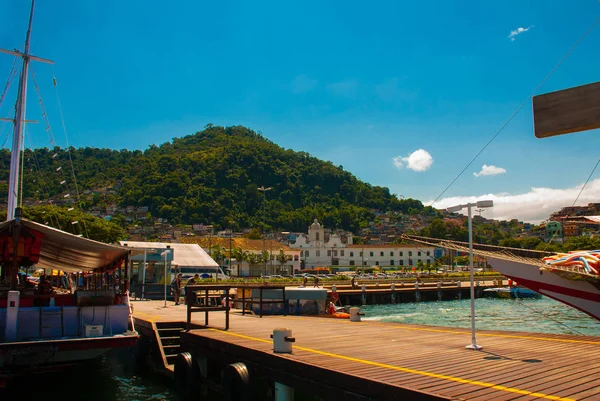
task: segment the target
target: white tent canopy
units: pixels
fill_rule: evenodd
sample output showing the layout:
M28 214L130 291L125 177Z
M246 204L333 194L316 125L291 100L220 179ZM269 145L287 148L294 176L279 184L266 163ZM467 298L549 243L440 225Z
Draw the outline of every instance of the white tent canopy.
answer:
M197 244L186 244L174 243L152 242L120 241L120 244L127 247L132 248L139 252L145 249L163 249L170 247L173 251L173 258L172 265L176 266L179 268L206 268L218 270L218 264Z
M20 225L20 237L26 237L31 230L38 232L42 235L39 261L34 265L38 268L61 270L67 272L89 271L100 269L109 269L129 254L129 249L116 245L111 245L84 238L47 226L25 219L0 222L0 235L12 238L12 232ZM2 259L5 264L11 261Z

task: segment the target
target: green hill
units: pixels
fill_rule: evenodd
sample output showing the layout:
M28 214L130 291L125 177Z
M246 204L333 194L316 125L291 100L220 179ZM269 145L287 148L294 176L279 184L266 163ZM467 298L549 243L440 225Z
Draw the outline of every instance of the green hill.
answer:
M320 160L306 153L285 149L247 128L239 126L223 127L208 125L204 130L143 151L114 150L93 148L47 149L27 150L24 155L24 197L30 199L64 201L64 194L76 195L71 169L72 161L84 210L88 211L95 207L105 207L113 202L120 206L148 206L150 216L167 218L173 224L211 223L219 227L262 227L264 207L267 227L275 229L304 231L311 220L318 217L326 226L346 229L355 231L372 219L374 210L414 213L425 209L420 201L412 199L399 199L386 188L370 185L359 180L341 167ZM0 154L2 161L0 173L0 197L6 198L10 154L4 149ZM266 192L266 205L263 194L258 188L262 186L273 188Z

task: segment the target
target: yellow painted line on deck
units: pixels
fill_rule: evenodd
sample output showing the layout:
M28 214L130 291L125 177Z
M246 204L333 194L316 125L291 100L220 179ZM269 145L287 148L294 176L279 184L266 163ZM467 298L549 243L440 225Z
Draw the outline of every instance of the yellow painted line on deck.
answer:
M295 349L330 357L338 359L345 360L396 371L430 377L466 384L468 384L522 395L526 395L549 400L560 401L576 401L573 399L560 397L542 393L525 390L499 385L492 383L471 380L419 370L386 364L352 357L294 345ZM232 336L264 343L272 343L272 341L240 334L214 329L209 329L212 331Z
M600 341L589 340L571 339L556 338L535 336L529 336L514 334L509 334L487 333L478 331L476 336L499 337L503 338L526 339L541 341L588 344L593 345L600 345ZM471 335L471 331L459 331L451 329L419 327L415 327L410 325L401 325L390 322L384 322L369 320L365 320L360 323L367 323L371 325L377 325L396 328L406 330L419 331L436 332L450 334ZM341 324L349 324L356 325L358 322L350 322L346 320L337 319L336 321ZM281 318L306 319L307 317L289 316L276 316ZM313 318L316 319L326 319L324 318Z

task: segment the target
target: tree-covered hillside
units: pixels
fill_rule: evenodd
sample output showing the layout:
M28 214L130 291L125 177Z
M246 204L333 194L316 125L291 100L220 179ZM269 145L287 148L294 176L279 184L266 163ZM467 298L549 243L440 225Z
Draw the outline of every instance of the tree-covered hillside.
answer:
M399 199L386 188L370 185L359 180L341 167L320 160L307 153L284 149L251 130L242 126L224 127L209 125L202 131L143 151L114 150L90 148L40 149L25 151L24 198L46 200L50 198L59 201L76 196L74 182L76 178L84 209L88 211L95 207L106 207L114 202L119 206L147 206L151 216L167 218L172 223L210 223L220 227L262 227L264 212L267 228L286 230L305 230L308 223L316 217L327 226L355 231L372 219L374 210L414 213L423 211L424 207L420 201L412 199ZM6 198L10 156L5 149L0 155L2 162L0 174L2 197ZM263 186L272 189L263 193L258 189ZM71 176L71 162L74 167L75 177Z

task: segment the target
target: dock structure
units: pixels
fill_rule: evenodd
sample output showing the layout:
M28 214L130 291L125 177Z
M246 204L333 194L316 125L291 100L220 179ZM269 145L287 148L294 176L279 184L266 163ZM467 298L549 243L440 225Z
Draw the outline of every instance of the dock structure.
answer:
M165 366L187 399L201 399L214 392L232 400L269 399L292 400L294 392L297 399L334 400L540 400L600 400L600 337L478 330L478 341L484 348L480 351L464 349L470 340L470 330L464 329L370 321L354 322L342 319L299 316L243 316L232 310L229 330L222 330L225 312L212 312L211 321L214 327L204 327L200 318L193 330L185 331L186 307L169 305L166 309L160 301L142 301L134 303L135 322L144 337L148 335L145 327L179 327L180 343L175 355L163 360L173 363ZM274 353L271 335L282 328L290 329L294 340L292 353ZM173 341L173 331L165 330Z

